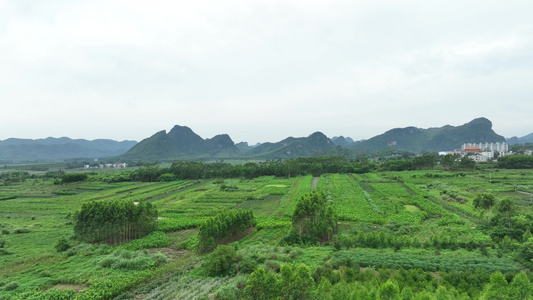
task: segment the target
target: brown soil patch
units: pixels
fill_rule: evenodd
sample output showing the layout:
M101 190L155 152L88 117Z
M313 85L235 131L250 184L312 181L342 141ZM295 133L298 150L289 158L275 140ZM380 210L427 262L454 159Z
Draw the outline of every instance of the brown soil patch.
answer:
M253 228L250 228L246 231L240 234L230 237L229 238L224 240L221 244L228 244L239 240L245 237L251 233L255 230L255 227L251 227Z
M184 256L190 255L190 252L185 250L179 249L177 249L171 246L163 248L157 248L151 249L151 252L160 252L165 255L168 259L172 260L179 259Z
M89 287L81 285L71 284L58 284L52 287L52 288L61 290L65 290L70 289L76 291L74 292L78 292L82 290L88 289Z
M447 202L456 202L462 204L468 203L466 202L468 201L464 199L459 197L455 198L453 198L443 197L442 199Z

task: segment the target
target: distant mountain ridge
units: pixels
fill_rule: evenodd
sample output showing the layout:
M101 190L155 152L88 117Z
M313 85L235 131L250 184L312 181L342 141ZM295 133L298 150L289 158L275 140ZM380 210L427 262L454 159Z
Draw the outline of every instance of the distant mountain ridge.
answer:
M297 138L290 137L276 143L268 143L258 144L251 146L244 142L235 144L227 134L221 134L209 139L204 139L192 131L189 127L176 125L167 133L163 130L140 142L118 158L125 160L166 160L189 159L224 159L239 158L262 159L293 158L303 156L310 156L321 150L330 150L336 146L322 132L316 132L307 137Z
M289 137L277 143L263 143L246 153L246 156L253 157L274 159L279 158L285 158L304 157L311 156L318 152L318 151L331 150L335 148L335 144L321 132L316 132L306 137L295 138L293 137Z
M117 141L106 139L89 140L81 139L71 139L67 137L55 138L50 137L43 139L26 139L10 138L0 142L0 160L9 161L56 161L74 159L95 159L119 155L124 153L136 144L136 141Z
M423 129L415 127L396 128L364 141L354 143L350 148L356 152L366 152L375 151L379 149L389 147L401 150L412 152L417 154L426 152L451 151L460 148L462 144L467 143L496 142L506 142L504 137L495 133L492 129L492 122L485 118L477 118L466 124L459 126L454 126L446 125L442 127Z
M510 145L522 144L529 143L533 143L533 133L532 133L525 136L518 138L517 136L507 139L507 143Z
M349 147L353 145L355 143L353 139L349 137L340 136L338 137L336 136L330 139L336 145L345 147Z
M164 130L158 132L138 143L134 141L117 142L110 140L74 140L67 138L50 138L37 140L9 139L0 142L0 160L56 160L98 158L126 161L216 160L223 159L282 159L321 155L333 155L354 156L359 153L388 153L392 151L405 151L417 154L441 151L450 151L460 148L463 143L500 142L506 141L504 137L495 133L492 129L492 122L485 118L478 118L459 126L448 125L425 129L412 126L403 128L395 128L366 140L354 141L350 137L337 136L330 138L318 131L306 137L289 137L278 142L268 142L251 146L246 142L234 143L229 134L220 134L205 140L188 127L176 125L168 133ZM533 140L533 134L519 139L515 137L508 140L522 143Z
M458 126L446 125L442 127L424 129L415 127L395 128L367 140L354 142L353 139L341 136L330 139L321 132L316 132L306 137L290 137L278 142L266 142L253 147L244 142L235 144L227 134L218 135L210 139L203 139L186 126L175 126L168 134L164 131L159 132L149 138L142 141L119 158L123 159L134 160L166 160L189 159L282 159L320 155L346 155L359 153L372 152L386 148L411 152L416 154L443 151L451 151L460 148L463 143L502 142L506 139L492 131L492 122L485 118L477 118L465 124Z

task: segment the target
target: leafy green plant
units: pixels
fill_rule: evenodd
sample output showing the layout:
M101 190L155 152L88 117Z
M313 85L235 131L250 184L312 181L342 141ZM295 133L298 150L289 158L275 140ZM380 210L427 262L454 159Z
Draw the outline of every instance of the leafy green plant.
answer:
M60 238L55 246L56 251L58 252L62 252L66 251L71 248L71 246L65 238Z

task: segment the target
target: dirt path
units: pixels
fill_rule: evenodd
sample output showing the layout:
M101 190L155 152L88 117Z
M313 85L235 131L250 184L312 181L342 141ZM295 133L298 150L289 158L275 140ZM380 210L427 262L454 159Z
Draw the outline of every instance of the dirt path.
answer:
M311 190L317 189L320 178L321 177L313 177L311 185Z
M533 196L533 194L528 192L518 191L516 192L528 195Z

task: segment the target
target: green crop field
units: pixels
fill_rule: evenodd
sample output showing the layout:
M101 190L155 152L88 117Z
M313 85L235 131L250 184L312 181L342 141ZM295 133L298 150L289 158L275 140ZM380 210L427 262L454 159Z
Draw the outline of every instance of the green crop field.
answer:
M435 170L398 172L380 172L360 174L321 174L317 185L311 175L287 178L271 176L244 178L178 180L166 182L104 182L102 174L90 175L87 181L61 184L56 180L36 175L21 181L0 185L0 299L255 299L253 292L262 291L259 282L263 277L283 291L290 275L295 283L306 278L314 299L497 299L490 296L505 292L507 299L533 295L531 284L533 262L533 170L486 170L454 173ZM118 245L88 244L76 240L74 233L77 213L85 202L110 200L153 203L158 211L157 230L142 238ZM252 210L257 222L254 228L226 241L233 250L235 257L225 274L210 274L217 255L198 253L198 231L201 225L219 212L233 209ZM332 240L297 244L286 242L292 226L292 216L299 198L312 190L313 181L337 215L337 224ZM490 207L480 207L474 200L482 194L492 194L496 200ZM386 290L399 297L385 298ZM506 284L496 285L502 277ZM514 292L521 288L525 293Z

